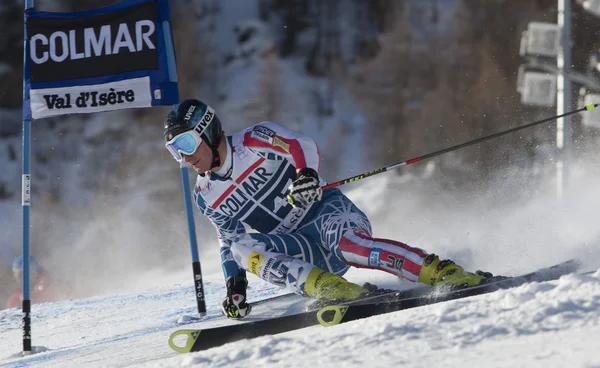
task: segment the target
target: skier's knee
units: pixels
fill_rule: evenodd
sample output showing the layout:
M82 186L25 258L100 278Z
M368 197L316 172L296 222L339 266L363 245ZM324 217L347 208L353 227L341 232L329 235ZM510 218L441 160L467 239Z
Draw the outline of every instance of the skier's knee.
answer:
M232 250L234 246L236 247L240 247L255 248L259 249L263 251L266 250L266 244L263 242L259 240L252 237L251 234L242 234L232 245Z
M257 242L252 242L244 238L246 234L245 234L237 241L232 243L230 247L231 254L233 258L238 264L242 269L248 270L248 259L255 250L262 251L265 249Z
M346 264L354 266L362 264L363 258L367 257L367 259L372 247L373 238L367 230L360 228L354 228L346 231L342 236L339 243L333 250L335 254L340 260Z

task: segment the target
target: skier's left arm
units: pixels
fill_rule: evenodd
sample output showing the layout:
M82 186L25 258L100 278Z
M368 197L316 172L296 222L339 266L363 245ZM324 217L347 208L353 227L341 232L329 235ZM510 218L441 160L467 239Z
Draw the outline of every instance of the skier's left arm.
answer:
M321 199L322 195L322 191L321 186L326 185L325 181L321 179L318 173L320 164L319 150L317 144L312 138L276 124L272 122L263 122L247 130L244 135L244 145L262 152L272 152L285 157L292 161L296 169L297 176L295 181L289 187L288 201L293 205L299 207L306 207Z

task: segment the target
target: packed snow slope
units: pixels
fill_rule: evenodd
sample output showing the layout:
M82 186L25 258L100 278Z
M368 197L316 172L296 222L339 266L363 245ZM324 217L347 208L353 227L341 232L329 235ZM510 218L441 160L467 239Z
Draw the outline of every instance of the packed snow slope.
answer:
M600 336L600 270L590 275L568 275L555 282L533 283L511 290L373 317L330 328L316 326L288 333L232 343L202 352L182 355L171 350L167 343L168 335L179 327L177 320L180 316L193 314L193 294L191 286L177 283L148 289L142 293L132 293L35 306L33 321L33 341L38 350L48 350L26 357L13 357L19 352L21 343L20 312L15 309L0 312L1 357L0 366L17 367L114 367L127 366L160 367L200 366L207 367L336 367L385 367L394 366L419 367L435 365L441 362L450 367L549 367L591 367L600 365L597 347ZM223 293L220 274L208 276L206 284L209 313L206 322L187 324L185 328L200 328L229 322L219 318L218 303ZM255 300L276 291L260 282L252 278L254 286L249 296ZM275 312L259 306L255 315ZM350 278L357 280L365 275L354 271Z
M513 275L576 257L584 261L584 271L593 271L585 275L567 275L554 282L528 284L511 290L388 314L329 328L317 326L283 334L240 341L198 353L182 355L171 350L167 343L170 334L179 328L200 328L235 322L220 317L219 304L225 292L217 253L202 253L208 315L205 321L198 323L180 323L181 317L196 314L190 265L182 265L180 274L140 274L132 290L110 295L32 306L32 341L38 353L21 357L21 314L19 309L0 310L0 367L113 367L128 366L161 367L199 366L208 367L334 367L387 367L391 366L420 367L438 365L468 367L546 367L550 366L589 367L600 366L597 348L600 337L600 279L596 209L598 204L597 180L590 176L573 184L574 193L560 206L541 188L528 200L504 205L480 195L467 204L449 194L430 195L426 209L415 193L429 188L416 186L411 193L400 190L403 177L383 175L364 182L347 193L371 216L376 235L398 238L453 259L470 269L481 268L500 274ZM410 286L390 275L375 271L353 269L346 276L354 282L370 281L385 287L405 288ZM253 301L282 292L250 275L249 299ZM265 304L253 310L253 318L282 314L298 308L279 304ZM490 203L499 203L486 211L479 207ZM436 224L423 214L439 219ZM503 192L497 187L492 197ZM580 170L588 176L594 170Z

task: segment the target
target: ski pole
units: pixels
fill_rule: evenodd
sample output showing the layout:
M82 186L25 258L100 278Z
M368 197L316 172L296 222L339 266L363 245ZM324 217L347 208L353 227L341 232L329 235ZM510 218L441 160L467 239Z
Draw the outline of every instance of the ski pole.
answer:
M584 111L594 111L600 104L588 104L585 107L562 114L537 121L521 126L473 140L454 146L418 157L387 166L371 171L367 172L323 186L322 189L325 190L333 188L350 183L394 169L411 164L449 152L495 138L514 132L541 124Z

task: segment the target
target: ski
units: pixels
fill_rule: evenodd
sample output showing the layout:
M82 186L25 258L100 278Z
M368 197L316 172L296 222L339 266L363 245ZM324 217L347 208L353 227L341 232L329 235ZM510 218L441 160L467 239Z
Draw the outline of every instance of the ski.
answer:
M365 302L361 300L351 303L327 306L320 309L317 314L317 318L322 326L328 327L359 319L406 309L489 293L499 290L513 288L531 282L540 282L554 280L565 274L576 272L580 264L573 259L553 266L515 277L499 277L477 286L450 291L436 291L430 287L422 287L401 293L393 300Z
M433 292L434 288L426 286L403 291L397 291L361 299L347 303L328 306L318 309L313 309L294 314L254 321L242 321L238 324L224 326L205 329L184 329L173 332L169 338L169 344L172 349L181 353L197 352L239 340L277 334L320 324L324 326L331 326L358 319L420 306L431 304L488 293L498 290L514 287L530 282L540 282L554 280L565 274L577 271L579 264L575 261L572 260L516 277L495 278L483 285L447 292ZM176 344L176 340L186 339L184 345Z
M293 293L285 293L287 294L282 294L269 297L255 301L249 303L252 308L265 304L269 303L285 301L292 301L298 298L302 298L298 295ZM187 315L182 315L178 320L179 325L195 323L199 323L204 321L207 319L204 317L193 316Z
M170 347L177 352L184 353L200 351L215 347L231 342L268 335L272 335L319 324L316 314L317 310L312 310L295 314L255 321L246 322L242 321L238 324L229 325L205 329L188 329L176 331L170 335L169 340ZM186 336L185 345L182 346L175 343L175 339L181 336Z

